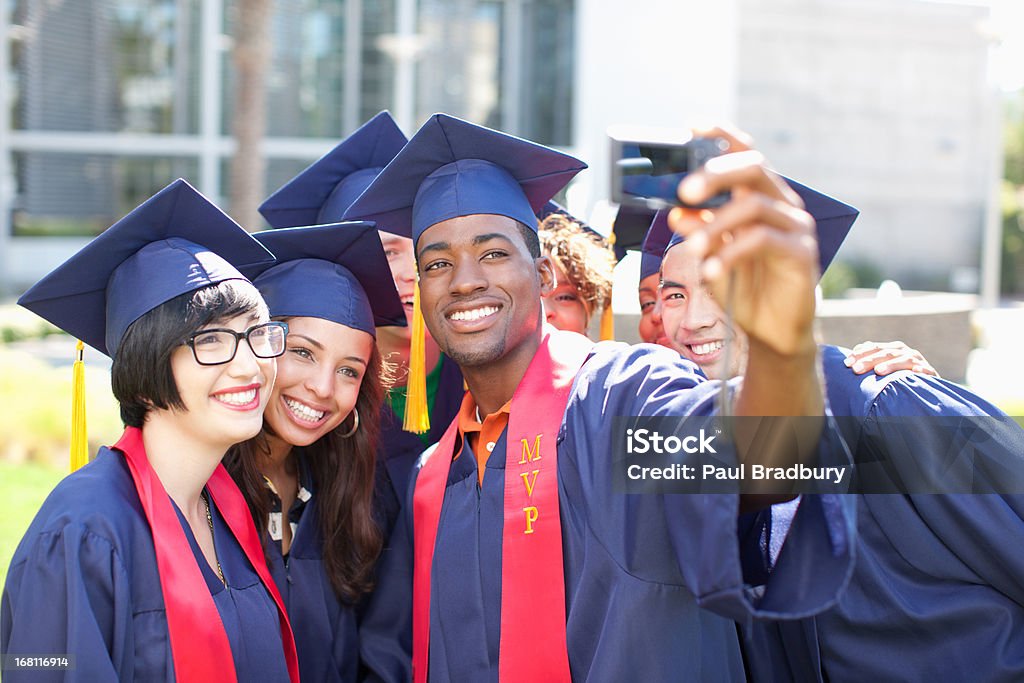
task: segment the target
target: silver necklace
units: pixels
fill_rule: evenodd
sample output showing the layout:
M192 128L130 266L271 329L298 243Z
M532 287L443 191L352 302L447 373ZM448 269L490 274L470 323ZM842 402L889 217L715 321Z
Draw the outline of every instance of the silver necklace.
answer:
M213 521L208 498L205 493L201 493L201 497L204 503L206 515L211 535L211 541L213 541L214 533ZM216 550L214 546L215 561L218 577L224 586L227 586L223 571L219 560L216 556Z

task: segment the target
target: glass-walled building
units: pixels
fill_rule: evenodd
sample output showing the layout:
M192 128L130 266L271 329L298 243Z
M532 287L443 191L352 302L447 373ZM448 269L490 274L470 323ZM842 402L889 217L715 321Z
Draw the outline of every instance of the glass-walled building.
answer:
M992 282L998 260L999 95L986 78L991 39L985 28L987 9L961 3L896 0L331 0L0 0L0 293L17 293L160 187L181 175L237 216L253 207L228 207L237 76L231 42L249 5L268 5L269 58L266 77L265 195L275 189L380 110L388 108L409 135L433 112L442 111L567 150L590 164L565 195L569 208L605 232L610 224L607 125L626 123L675 127L711 121L733 121L755 136L775 167L862 208L862 215L837 260L862 273L880 272L911 288L975 289L978 282Z
M9 237L94 235L175 177L184 176L215 200L227 198L235 81L231 39L245 3L238 0L8 0L0 27L5 41L0 99L5 104L0 119L0 204ZM274 0L269 21L272 55L267 73L267 193L275 188L381 109L390 109L410 135L432 112L443 111L553 145L571 145L574 54L574 0Z

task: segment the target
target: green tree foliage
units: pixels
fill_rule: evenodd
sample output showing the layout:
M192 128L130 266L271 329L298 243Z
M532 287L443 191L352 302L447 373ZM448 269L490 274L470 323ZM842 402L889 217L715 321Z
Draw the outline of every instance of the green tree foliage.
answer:
M1017 296L1024 295L1024 89L1012 96L1007 103L1004 136L1004 181L1001 196L1003 222L1001 291L1004 295Z
M1004 175L1005 180L1017 187L1024 186L1024 89L1010 96L1006 103L1004 122L1004 152L1005 156Z

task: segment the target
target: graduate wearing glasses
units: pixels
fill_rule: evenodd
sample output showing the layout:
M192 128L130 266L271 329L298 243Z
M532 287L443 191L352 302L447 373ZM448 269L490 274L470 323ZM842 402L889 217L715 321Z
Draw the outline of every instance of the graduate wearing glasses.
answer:
M13 556L0 606L0 653L7 655L67 654L75 659L69 670L6 670L4 680L122 681L299 680L292 633L242 495L220 462L229 446L258 434L276 373L275 358L284 353L287 324L270 321L265 302L239 269L273 261L272 254L184 181L179 179L139 206L28 291L18 302L112 358L112 384L126 430L115 446L101 448L95 459L63 480L47 498Z

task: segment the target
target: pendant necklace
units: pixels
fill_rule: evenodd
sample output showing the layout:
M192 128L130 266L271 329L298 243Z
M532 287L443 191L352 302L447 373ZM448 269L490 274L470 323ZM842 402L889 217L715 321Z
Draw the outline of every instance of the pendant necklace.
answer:
M205 506L206 515L211 535L211 542L214 537L214 530L212 516L208 498L205 492L200 494ZM219 579L226 588L227 586L221 564L216 556L216 550L214 546L215 559L217 574Z

